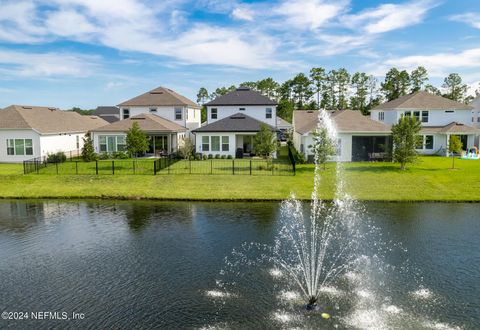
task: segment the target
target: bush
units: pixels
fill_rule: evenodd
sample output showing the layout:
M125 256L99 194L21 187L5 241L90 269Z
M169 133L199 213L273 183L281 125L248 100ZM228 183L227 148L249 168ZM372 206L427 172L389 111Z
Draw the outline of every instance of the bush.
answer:
M99 159L101 160L105 160L110 159L110 154L107 152L102 152L101 154L100 152Z
M213 157L213 155L212 154L208 154L208 159L212 159Z
M61 163L65 162L67 158L64 152L58 152L56 153L48 154L47 157L47 162L50 163Z
M117 151L117 152L112 153L112 157L115 159L128 159L129 157L129 155L125 152L121 151Z
M207 160L208 158L209 157L205 154L202 156L203 160Z
M228 159L233 159L232 155L228 155L227 158Z
M220 159L220 155L218 154L216 154L215 157L215 159Z
M202 160L202 155L198 153L196 154L195 155L195 160Z
M226 155L221 155L221 159L226 159Z

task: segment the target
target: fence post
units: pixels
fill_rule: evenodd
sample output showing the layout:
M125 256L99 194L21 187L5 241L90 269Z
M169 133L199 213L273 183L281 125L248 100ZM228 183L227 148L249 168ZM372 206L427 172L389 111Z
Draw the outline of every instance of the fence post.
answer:
M23 161L23 166L24 174L26 174L26 161Z
M96 160L96 175L98 175L98 160Z
M78 161L75 161L76 167L76 173L78 176Z
M133 173L135 176L136 173L135 160L131 161L133 162Z
M55 162L56 168L56 173L58 176L58 162Z
M235 166L234 159L232 159L232 175L235 175Z
M170 174L170 158L166 158L167 169L167 173Z
M250 159L250 175L252 175L252 159Z
M193 161L189 160L189 174L192 174L192 162Z
M115 173L115 167L113 159L112 161L112 175L116 174Z
M211 168L210 174L213 174L213 159L212 158L210 164L211 166L210 165Z
M155 159L153 163L154 167L154 175L158 174L157 173L157 169L156 162L157 162Z
M39 167L38 161L34 160L36 161L34 161L35 167L37 174L39 174L39 169L40 165Z

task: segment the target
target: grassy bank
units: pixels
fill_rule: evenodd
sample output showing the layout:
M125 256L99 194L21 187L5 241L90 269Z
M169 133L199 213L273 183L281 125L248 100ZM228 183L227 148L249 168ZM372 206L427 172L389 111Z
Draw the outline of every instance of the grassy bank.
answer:
M203 175L98 175L72 175L38 174L22 175L22 164L0 164L0 197L5 198L145 198L168 199L217 200L283 200L292 192L302 199L310 199L313 182L313 165L298 165L296 176ZM417 164L412 165L404 171L398 170L398 165L389 163L352 163L344 164L343 176L346 191L355 198L363 200L412 201L480 201L480 161L456 160L457 170L451 170L451 159L440 157L422 157ZM334 197L336 172L334 164L328 164L326 170L322 172L322 183L319 194L322 198L329 199Z

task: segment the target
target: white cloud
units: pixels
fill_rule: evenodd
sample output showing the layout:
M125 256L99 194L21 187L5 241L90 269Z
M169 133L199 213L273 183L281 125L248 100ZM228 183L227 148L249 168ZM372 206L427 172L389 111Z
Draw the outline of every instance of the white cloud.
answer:
M249 21L253 21L254 16L254 12L250 9L245 7L237 7L232 11L231 15L234 19L241 20Z
M472 13L466 13L458 15L454 15L450 17L450 20L455 21L456 21L468 24L475 28L480 29L480 13L476 13L470 12Z
M373 63L366 68L368 68L377 75L383 75L390 67L396 67L400 69L411 70L421 65L427 69L430 77L444 77L450 73L461 69L466 70L480 69L480 48L474 48L456 53L451 52L439 53L431 55L416 55L400 57L392 57L380 63Z
M321 27L336 17L346 9L348 2L340 0L338 1L312 0L285 0L277 7L273 9L273 13L282 17L283 19L282 24L287 27L292 27L298 29L309 29L313 30Z
M8 65L9 69L3 69L4 74L17 76L40 77L40 78L60 76L83 77L87 77L95 73L98 65L98 57L73 54L69 53L38 53L15 51L0 49L0 64Z
M376 34L377 33L384 33L393 30L415 25L423 21L428 11L437 5L429 0L419 0L406 3L398 4L384 4L374 8L365 10L357 14L344 16L342 19L345 25L355 29L360 28L368 33Z
M66 37L81 37L86 34L89 34L94 32L98 32L98 30L95 26L91 24L85 16L78 13L72 10L68 10L66 11L58 11L50 13L47 17L46 22L46 26L48 30L55 34L59 36Z

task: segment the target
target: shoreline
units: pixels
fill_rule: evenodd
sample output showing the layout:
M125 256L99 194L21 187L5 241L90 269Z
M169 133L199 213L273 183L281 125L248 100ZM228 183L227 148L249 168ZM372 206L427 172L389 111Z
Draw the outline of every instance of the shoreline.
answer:
M56 200L79 201L144 201L167 202L206 202L210 203L215 202L226 202L237 203L256 202L260 203L273 202L271 203L286 201L288 197L282 199L274 198L257 199L251 198L174 198L152 197L128 196L37 196L33 197L25 196L0 196L0 201L17 200ZM411 199L407 200L395 199L353 199L353 200L364 203L462 203L475 204L480 203L480 200L463 200L447 199L443 200L437 199L416 199L418 200ZM311 202L311 198L295 198L302 202ZM319 199L325 202L333 202L333 199Z

